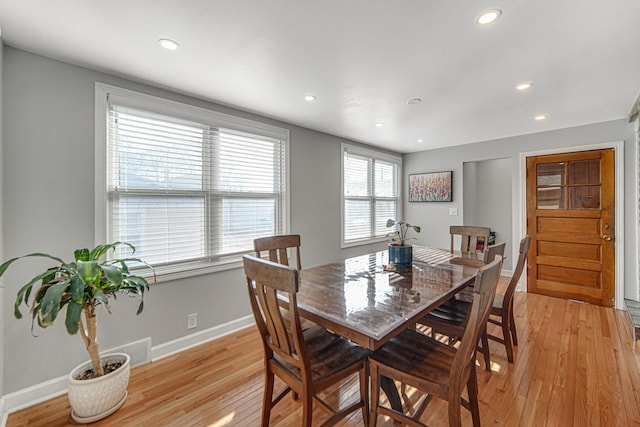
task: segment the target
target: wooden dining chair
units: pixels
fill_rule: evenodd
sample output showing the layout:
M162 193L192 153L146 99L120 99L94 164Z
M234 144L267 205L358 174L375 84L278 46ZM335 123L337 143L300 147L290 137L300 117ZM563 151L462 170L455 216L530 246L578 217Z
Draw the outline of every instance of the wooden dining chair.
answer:
M469 315L467 327L457 350L411 328L393 338L369 357L372 386L370 426L376 426L378 415L386 415L399 422L414 426L425 426L418 421L433 396L448 401L449 426L461 426L461 405L470 410L474 426L480 426L477 379L475 365L475 351L479 336L486 322L495 294L502 261L502 257L497 257L494 261L480 268L477 273L474 285L474 298ZM382 376L394 379L426 393L420 402L412 417L380 404L380 385ZM461 396L466 384L468 400Z
M267 257L270 261L285 265L290 265L289 249L290 250L295 253L295 264L292 265L301 271L301 261L300 252L301 240L300 235L281 235L279 236L272 236L254 239L254 246L255 256L259 258L264 258L263 254L266 252Z
M369 351L358 346L343 338L318 327L302 331L296 296L299 284L298 271L294 268L245 254L243 260L251 306L263 342L265 369L265 385L262 408L262 427L269 426L271 410L290 390L298 394L303 405L302 426L310 427L312 423L313 403L315 398L321 408L333 413L323 425L332 425L361 407L365 425L368 421L368 371L367 358ZM360 397L358 401L343 409L335 411L316 394L339 383L355 373L359 374L360 390ZM275 375L286 384L283 390L273 397ZM280 305L285 299L291 321L285 322Z
M502 256L504 261L504 255L506 246L506 242L503 242L487 246L484 251L483 262L487 264L495 259L496 255Z
M488 240L491 229L487 227L467 226L450 226L450 249L452 253L456 249L454 245L455 236L460 236L460 246L457 248L462 252L476 252L479 240L483 242L484 247L488 245Z
M429 327L431 331L432 338L435 333L447 336L449 345L455 345L462 337L465 331L468 318L469 308L466 302L469 294L473 300L472 284L470 287L463 290L465 294L465 300L461 302L457 302L458 294L453 298L435 309L417 323ZM486 248L484 254L484 263L486 264L493 260L498 256L504 259L504 254L506 243L503 242ZM490 358L490 353L487 334L482 331L480 339L482 345L478 349L483 355L486 371L490 370L491 363Z
M289 266L290 264L301 271L301 257L300 253L301 241L300 235L280 235L254 239L254 251L256 257L270 260L270 261ZM301 321L303 331L318 326L310 320L303 318ZM286 310L284 314L286 321L289 321L288 314ZM297 399L297 396L294 392L294 398ZM289 255L292 252L293 257Z
M518 259L511 278L503 295L499 293L495 297L488 322L500 326L502 333L502 337L491 334L486 334L487 338L502 344L505 346L508 362L514 363L513 345L517 345L517 333L514 314L514 301L515 289L524 269L528 251L530 246L530 236L525 236L520 242ZM463 291L455 297L468 305L472 302L472 295L468 292Z

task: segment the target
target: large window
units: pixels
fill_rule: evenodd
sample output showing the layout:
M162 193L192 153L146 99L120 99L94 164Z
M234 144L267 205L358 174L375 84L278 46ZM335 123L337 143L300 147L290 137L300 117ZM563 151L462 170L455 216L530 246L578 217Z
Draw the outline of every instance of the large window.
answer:
M276 234L284 234L287 228L286 153L288 133L284 130L210 111L145 96L143 98L111 93L114 88L102 87L105 96L104 105L106 126L105 157L105 241L128 241L136 247L136 255L158 268L160 274L209 269L236 263L241 255L253 250L253 239Z
M348 246L368 243L384 239L390 230L386 226L387 219L391 218L395 219L399 218L400 212L399 182L401 165L401 158L349 145L343 144L342 178L343 188L343 201L342 210L343 214L342 239L343 246Z

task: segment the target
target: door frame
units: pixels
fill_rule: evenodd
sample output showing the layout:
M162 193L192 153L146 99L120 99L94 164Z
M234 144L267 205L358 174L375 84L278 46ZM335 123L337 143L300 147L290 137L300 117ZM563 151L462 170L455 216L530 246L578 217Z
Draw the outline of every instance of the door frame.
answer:
M616 235L614 240L615 266L615 303L615 309L624 309L624 238L625 234L624 223L624 141L609 142L578 146L571 146L525 152L520 152L520 210L519 217L520 231L517 235L524 235L527 229L526 224L527 216L526 201L526 158L528 157L596 150L614 148L615 206L615 213ZM527 274L522 274L522 282L518 284L518 290L527 292Z

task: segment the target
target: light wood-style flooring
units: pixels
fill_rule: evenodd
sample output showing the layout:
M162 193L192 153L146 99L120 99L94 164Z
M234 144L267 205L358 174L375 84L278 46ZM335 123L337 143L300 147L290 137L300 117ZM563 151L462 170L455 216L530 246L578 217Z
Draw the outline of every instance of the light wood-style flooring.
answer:
M481 419L483 426L640 426L640 358L634 353L629 321L626 312L532 294L517 293L515 309L519 341L514 365L507 363L504 347L491 341L492 372L484 372L483 363L478 365ZM128 398L124 406L113 415L91 426L259 426L263 381L262 349L256 329L251 327L171 357L132 369ZM72 424L66 395L8 416L7 426L64 426ZM299 403L288 396L275 408L271 418L271 426L300 426L301 410ZM447 426L447 411L445 402L433 401L421 419L432 426ZM327 397L329 402L353 398L358 392L355 378ZM360 410L338 425L343 426L362 426L362 416ZM325 412L316 407L314 414L318 423L327 419ZM469 413L463 409L463 425L471 425ZM379 426L392 426L391 421L380 418ZM415 399L410 388L406 393Z

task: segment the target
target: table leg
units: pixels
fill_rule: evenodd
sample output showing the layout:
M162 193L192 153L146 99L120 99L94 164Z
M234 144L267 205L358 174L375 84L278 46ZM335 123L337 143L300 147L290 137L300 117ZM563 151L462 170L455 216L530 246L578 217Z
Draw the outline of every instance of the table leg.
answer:
M403 412L402 402L397 388L393 380L387 377L383 376L381 378L381 388L385 393L388 399L391 408L399 412Z

